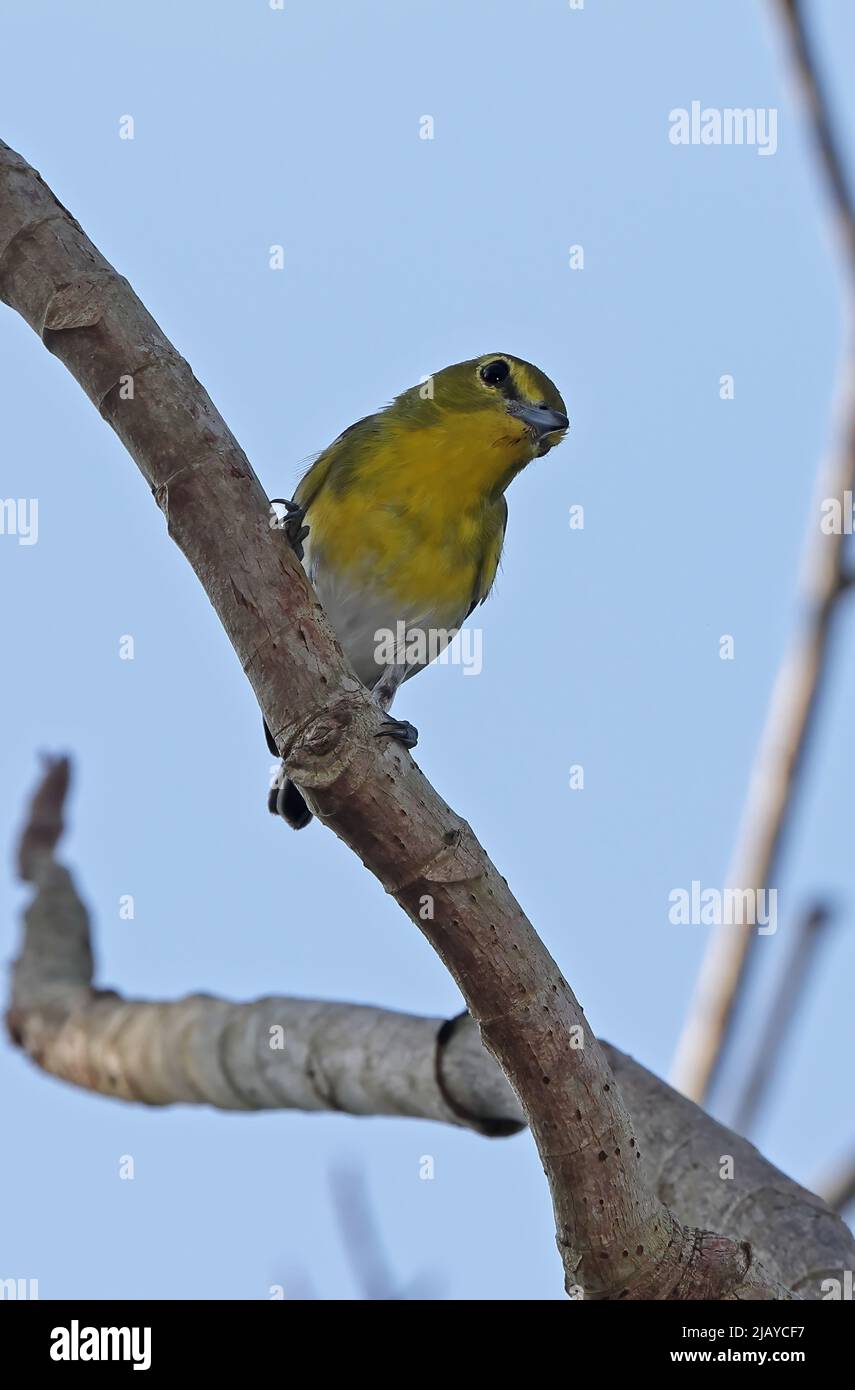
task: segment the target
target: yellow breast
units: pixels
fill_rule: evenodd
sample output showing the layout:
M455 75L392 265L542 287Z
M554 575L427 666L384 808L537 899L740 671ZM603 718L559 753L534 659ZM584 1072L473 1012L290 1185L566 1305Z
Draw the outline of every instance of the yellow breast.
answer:
M422 430L389 428L371 450L330 470L308 506L309 543L314 562L346 574L353 587L388 594L410 609L430 609L449 615L446 621L461 621L473 599L486 560L494 559L487 589L498 561L504 517L503 500L495 492L496 480L518 456L522 441L515 423L481 415L462 428L459 421Z

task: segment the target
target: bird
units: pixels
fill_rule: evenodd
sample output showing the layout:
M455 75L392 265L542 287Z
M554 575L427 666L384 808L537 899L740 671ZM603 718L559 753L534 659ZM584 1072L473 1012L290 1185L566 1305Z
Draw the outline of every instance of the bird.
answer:
M389 405L349 426L308 466L291 499L271 499L286 509L278 523L301 561L352 668L387 716L380 731L413 748L419 735L410 722L387 715L398 688L437 656L494 586L509 518L505 493L511 482L533 460L544 456L565 437L570 425L563 399L553 382L535 365L506 353L491 353L443 368L394 398ZM271 783L268 808L297 830L311 822L312 814L283 764ZM267 744L274 757L279 752L265 721Z

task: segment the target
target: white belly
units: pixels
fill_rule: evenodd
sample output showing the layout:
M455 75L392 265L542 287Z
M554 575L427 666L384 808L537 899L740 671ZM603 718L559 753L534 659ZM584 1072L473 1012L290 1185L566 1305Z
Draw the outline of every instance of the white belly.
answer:
M442 612L403 604L390 594L383 594L359 587L325 563L320 553L313 554L308 542L305 551L304 566L346 655L357 676L370 689L376 684L389 662L390 650L401 651L401 643L405 640L409 666L408 677L428 664L449 642L466 614Z

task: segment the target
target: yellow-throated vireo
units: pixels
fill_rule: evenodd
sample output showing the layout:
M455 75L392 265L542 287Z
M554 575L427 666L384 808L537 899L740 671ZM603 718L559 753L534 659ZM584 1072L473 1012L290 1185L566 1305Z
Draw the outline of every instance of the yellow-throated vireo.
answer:
M388 406L348 427L310 466L286 507L282 526L303 564L353 669L386 713L399 686L439 654L494 584L509 515L504 493L520 470L560 442L570 425L563 400L553 382L535 366L505 353L493 353L448 367L395 398ZM283 766L271 789L269 807L296 829L312 819L299 789L288 779ZM387 718L381 731L413 747L418 735L409 722ZM270 751L279 752L265 724Z

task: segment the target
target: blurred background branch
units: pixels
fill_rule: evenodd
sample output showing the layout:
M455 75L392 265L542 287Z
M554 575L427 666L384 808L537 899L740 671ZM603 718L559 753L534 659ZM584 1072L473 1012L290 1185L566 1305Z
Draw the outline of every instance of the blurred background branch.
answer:
M853 586L852 556L842 527L828 534L821 529L819 501L836 498L845 509L845 494L855 489L855 348L852 307L855 296L855 204L831 116L830 103L806 23L804 5L797 0L775 0L830 200L834 225L841 245L849 314L849 345L839 392L837 444L819 472L817 492L809 512L806 561L802 591L803 617L778 673L750 778L735 851L727 876L727 885L740 890L772 888L780 871L782 849L794 810L799 779L815 726L821 692L828 674L832 632L843 595ZM747 983L757 935L753 928L723 924L716 928L704 958L673 1062L672 1082L680 1091L700 1103L707 1097L725 1059L737 1011Z
M848 1155L818 1181L817 1190L830 1208L844 1215L855 1205L855 1152Z
M831 915L826 905L818 904L800 918L796 925L792 947L770 1006L765 1027L759 1034L754 1062L734 1113L733 1126L741 1134L749 1134L761 1105L768 1096L777 1074L787 1038L813 977L812 970L818 950L823 942Z
M363 1169L353 1164L342 1162L335 1167L330 1176L330 1192L345 1251L357 1286L363 1300L381 1301L434 1300L441 1296L438 1282L422 1274L407 1282L402 1281L392 1270L383 1243L377 1214Z

